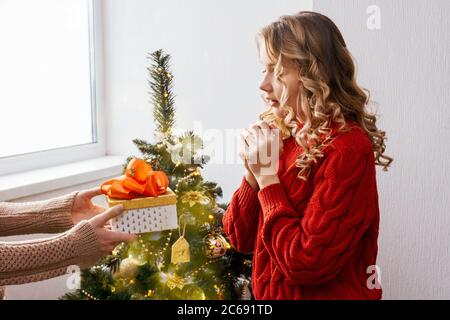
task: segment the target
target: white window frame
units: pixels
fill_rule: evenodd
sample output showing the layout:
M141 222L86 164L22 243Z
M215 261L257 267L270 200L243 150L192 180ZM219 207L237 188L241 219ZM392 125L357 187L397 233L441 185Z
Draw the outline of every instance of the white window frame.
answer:
M105 141L106 137L104 122L103 88L102 81L103 70L102 65L103 57L102 42L102 9L100 1L88 0L89 10L89 23L90 57L91 104L92 116L93 139L92 143L29 153L0 158L0 176L21 172L45 168L99 157L106 156L106 145ZM0 139L4 139L8 137L0 137Z

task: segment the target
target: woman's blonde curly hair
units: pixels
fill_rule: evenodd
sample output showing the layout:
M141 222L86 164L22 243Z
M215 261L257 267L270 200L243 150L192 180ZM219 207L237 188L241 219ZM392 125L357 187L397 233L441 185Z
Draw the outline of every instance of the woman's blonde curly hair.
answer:
M298 177L303 180L307 180L313 163L323 156L322 150L332 141L331 123L338 124L338 132L345 132L349 130L346 121L355 121L363 128L372 142L375 158L375 164L382 166L385 172L394 159L384 155L386 135L384 131L379 130L376 125L376 116L365 110L370 98L370 91L361 89L357 84L355 77L355 67L352 57L338 28L329 18L316 12L302 11L297 14L281 16L278 20L263 28L257 36L257 44L264 41L268 56L275 64L274 73L278 80L283 84L283 67L295 65L299 71L299 94L297 98L297 106L287 106L288 94L285 84L280 101L280 107L286 110L286 117L280 119L271 112L271 107L266 111L260 114L259 118L273 124L280 129L284 136L294 136L297 142L305 150L297 157L296 166L300 168Z

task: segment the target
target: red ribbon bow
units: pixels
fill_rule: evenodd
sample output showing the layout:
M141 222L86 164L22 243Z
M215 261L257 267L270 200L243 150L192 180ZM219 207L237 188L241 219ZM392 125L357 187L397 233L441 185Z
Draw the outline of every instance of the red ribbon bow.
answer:
M112 198L128 200L142 196L152 196L154 197L166 193L169 183L167 175L162 171L153 171L152 167L145 160L134 158L128 164L125 171L125 174L117 178L106 181L101 186L102 193Z

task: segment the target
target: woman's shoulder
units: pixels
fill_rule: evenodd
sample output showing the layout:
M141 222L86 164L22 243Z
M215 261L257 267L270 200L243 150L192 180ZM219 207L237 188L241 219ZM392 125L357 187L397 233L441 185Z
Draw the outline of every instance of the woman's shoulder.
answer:
M353 121L347 121L346 126L343 132L339 131L337 125L333 129L333 138L329 145L328 152L336 152L348 154L349 153L357 154L373 152L373 146L371 141L368 135L365 131L357 122Z
M372 166L375 168L375 162L373 149L371 140L363 128L362 128L355 122L347 124L348 128L345 132L336 132L333 137L332 141L327 145L323 152L323 156L318 165L317 173L321 176L326 171L330 173L331 171L331 176L338 176L355 177L355 180L364 170L365 167Z

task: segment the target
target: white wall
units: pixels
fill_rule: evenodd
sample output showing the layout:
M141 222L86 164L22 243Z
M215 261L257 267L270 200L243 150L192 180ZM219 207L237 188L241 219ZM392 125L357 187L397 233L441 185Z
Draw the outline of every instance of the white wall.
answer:
M395 158L392 169L388 172L377 171L380 201L381 219L379 245L379 262L385 299L450 299L450 217L449 213L450 175L450 124L449 95L450 79L449 56L450 4L449 0L356 0L314 0L314 10L329 16L340 28L352 53L358 62L359 80L361 84L372 91L373 99L379 103L379 127L387 131L387 153ZM376 4L381 10L381 30L369 30L366 26L366 7Z
M109 113L106 126L108 133L108 151L113 154L137 154L131 140L137 137L152 139L154 128L152 113L153 107L149 104L146 68L150 62L145 59L146 53L162 48L172 55L177 114L177 127L192 130L196 121L201 121L204 129L242 129L257 121L257 116L264 109L258 88L262 71L255 43L255 36L261 27L282 15L312 8L312 0L281 0L221 1L199 0L190 1L176 0L157 2L142 0L109 0L104 2L105 97ZM233 191L238 187L243 174L242 165L220 165L210 164L204 172L206 178L220 183L224 191L223 202L229 202Z

